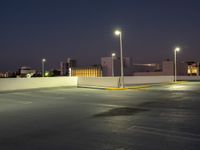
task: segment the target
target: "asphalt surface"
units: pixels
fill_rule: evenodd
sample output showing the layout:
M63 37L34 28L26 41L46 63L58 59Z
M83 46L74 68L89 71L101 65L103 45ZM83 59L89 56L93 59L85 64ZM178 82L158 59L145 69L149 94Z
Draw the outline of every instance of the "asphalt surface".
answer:
M140 87L128 90L120 91L115 91L80 88L62 88L42 89L16 92L4 93L0 93L0 150L200 150L200 82L187 82L185 83L156 85Z

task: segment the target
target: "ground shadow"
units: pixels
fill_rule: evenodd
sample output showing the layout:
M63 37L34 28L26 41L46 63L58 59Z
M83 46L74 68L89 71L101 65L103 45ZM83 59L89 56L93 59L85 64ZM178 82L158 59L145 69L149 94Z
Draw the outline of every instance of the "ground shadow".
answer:
M120 116L127 116L134 115L134 114L146 111L148 111L148 109L138 108L122 107L124 108L114 108L108 111L102 113L96 114L95 113L94 117L105 117Z

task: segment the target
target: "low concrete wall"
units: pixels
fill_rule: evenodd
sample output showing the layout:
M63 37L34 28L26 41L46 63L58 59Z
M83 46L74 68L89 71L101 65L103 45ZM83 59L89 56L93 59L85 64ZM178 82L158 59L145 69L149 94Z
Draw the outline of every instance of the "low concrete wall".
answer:
M0 91L4 91L19 90L29 89L44 88L54 87L69 86L77 86L77 77L50 77L46 78L47 77L43 78L18 78L0 79Z
M135 71L134 76L163 76L163 72L136 72Z
M19 90L30 89L44 88L55 87L67 86L90 87L115 87L113 88L119 87L119 83L120 77L51 77L47 78L18 78L0 79L0 92L5 91ZM169 82L173 82L174 77L172 76L132 76L128 77L124 77L124 80L125 86L140 84L157 83ZM187 78L189 77L185 78L183 79L189 79ZM196 78L199 79L200 81L200 78ZM194 77L193 77L193 78L197 79Z
M141 84L156 83L162 83L169 82L173 82L174 78L173 76L133 76L129 77L125 77L124 80L124 84L127 85Z
M178 75L177 80L182 81L200 81L200 76L179 76Z
M79 77L78 80L78 87L118 87L119 81L119 77Z
M78 80L78 87L119 87L119 83L120 77L79 77ZM125 86L141 84L158 83L173 82L174 78L173 76L133 76L127 77L128 76L124 77L124 82Z

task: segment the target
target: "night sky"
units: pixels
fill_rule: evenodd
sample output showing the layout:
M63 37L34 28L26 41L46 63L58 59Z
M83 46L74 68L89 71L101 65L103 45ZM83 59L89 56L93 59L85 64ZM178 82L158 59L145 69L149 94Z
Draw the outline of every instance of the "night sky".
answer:
M173 50L175 46L180 46L182 49L178 56L178 60L200 60L200 0L62 0L0 0L0 7L0 71L15 71L21 66L29 66L38 70L41 66L41 60L44 56L47 60L48 69L59 68L60 61L63 61L70 57L78 60L78 65L82 66L87 65L100 64L100 58L104 56L108 56L114 51L119 53L119 38L113 34L115 29L120 28L123 33L124 55L131 57L135 63L141 63L160 62L164 59L168 58L173 59Z

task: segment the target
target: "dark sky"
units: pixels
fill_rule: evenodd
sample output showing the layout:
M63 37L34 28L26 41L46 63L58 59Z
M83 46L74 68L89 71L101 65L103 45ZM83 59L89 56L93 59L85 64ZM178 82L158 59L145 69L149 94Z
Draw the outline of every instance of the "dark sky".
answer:
M135 63L139 63L160 62L164 59L169 58L173 59L173 48L178 44L182 49L178 56L178 60L200 60L200 0L62 0L0 0L0 52L0 71L14 71L21 66L30 66L33 68L40 68L41 64L41 59L45 56L49 68L59 68L59 62L65 60L69 57L77 59L79 65L91 65L100 63L100 58L104 56L109 56L112 51L119 51L119 38L115 37L113 33L116 28L120 28L123 32L124 55L131 57Z

